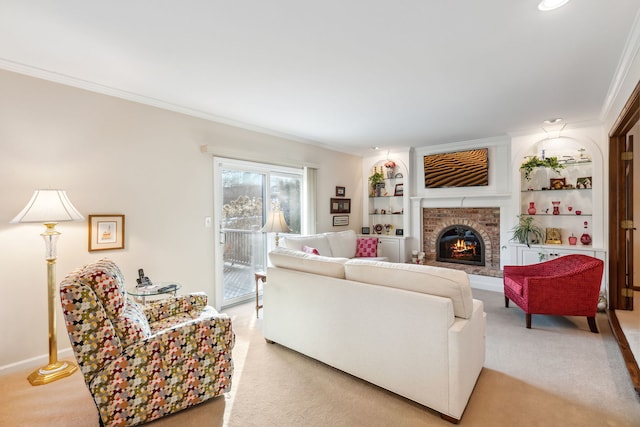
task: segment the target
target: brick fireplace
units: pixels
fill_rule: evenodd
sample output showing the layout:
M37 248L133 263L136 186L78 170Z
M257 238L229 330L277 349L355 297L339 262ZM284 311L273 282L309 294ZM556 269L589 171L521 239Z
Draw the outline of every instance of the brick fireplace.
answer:
M475 207L460 207L458 208L422 208L422 216L423 250L425 254L425 264L464 270L470 274L494 277L503 277L500 268L500 207L479 208ZM470 228L476 232L483 243L484 257L484 265L469 265L436 261L438 253L438 239L445 229Z

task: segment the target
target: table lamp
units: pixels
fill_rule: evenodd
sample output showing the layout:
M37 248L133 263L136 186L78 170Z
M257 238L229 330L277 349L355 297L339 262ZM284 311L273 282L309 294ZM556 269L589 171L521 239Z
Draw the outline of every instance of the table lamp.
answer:
M47 229L40 235L45 239L48 286L48 317L49 339L49 364L38 369L29 375L28 379L32 385L43 385L68 376L74 373L79 368L74 363L57 360L57 341L54 303L55 299L56 283L55 277L56 247L57 240L60 234L55 228L58 222L83 220L84 218L72 204L63 190L36 190L26 206L10 223L43 223Z
M284 216L284 214L281 210L277 209L271 211L268 216L267 220L265 224L260 231L268 233L271 232L275 232L275 246L278 247L279 243L279 232L288 233L291 231L286 222Z

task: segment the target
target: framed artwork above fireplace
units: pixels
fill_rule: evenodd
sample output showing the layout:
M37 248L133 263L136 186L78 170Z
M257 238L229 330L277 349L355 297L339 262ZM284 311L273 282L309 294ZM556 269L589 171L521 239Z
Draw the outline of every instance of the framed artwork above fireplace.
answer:
M488 152L488 148L480 148L471 150L446 153L432 154L423 156L425 188L469 187L482 186L489 186Z

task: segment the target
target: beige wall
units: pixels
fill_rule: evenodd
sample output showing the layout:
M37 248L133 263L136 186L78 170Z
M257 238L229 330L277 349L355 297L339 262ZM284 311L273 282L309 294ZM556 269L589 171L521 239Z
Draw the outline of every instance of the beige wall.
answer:
M87 222L60 223L57 229L63 233L58 244L57 281L75 268L105 256L116 260L130 282L140 266L155 280L176 280L183 284L185 292L203 290L214 298L213 229L204 227L204 216L213 216L212 155L200 152L200 145L206 145L222 154L227 152L257 154L265 162L310 163L318 165L318 231L332 230L328 206L336 185L345 186L353 204L349 228L359 231L361 224L362 158L309 145L188 116L5 71L0 71L0 231L0 370L31 358L39 358L37 362L46 364L47 332L46 266L40 224L9 224L10 220L22 209L36 188L62 188L85 217L89 214L121 213L126 215L125 250L88 253L87 247ZM67 348L69 344L58 308L59 349Z

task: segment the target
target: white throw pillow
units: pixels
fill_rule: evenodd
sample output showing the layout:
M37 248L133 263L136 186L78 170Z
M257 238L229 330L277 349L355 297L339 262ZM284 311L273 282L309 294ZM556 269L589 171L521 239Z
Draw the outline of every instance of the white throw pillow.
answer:
M344 266L346 279L361 282L397 288L417 292L450 298L453 302L454 316L467 319L471 317L473 309L472 293L468 277L464 271L452 269L421 265L383 262L357 259L348 261Z
M334 256L331 250L327 237L323 234L316 234L318 235L298 236L288 236L283 239L287 248L299 251L302 251L302 247L306 246L317 249L320 255L329 257Z
M345 258L328 257L311 254L286 248L278 247L269 253L269 258L273 266L283 268L315 274L343 279L345 278L345 273L344 264L349 260Z
M340 232L333 232L325 233L329 243L330 249L331 247L332 256L337 257L351 258L355 257L357 245L357 236L354 230L347 230Z

